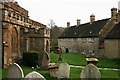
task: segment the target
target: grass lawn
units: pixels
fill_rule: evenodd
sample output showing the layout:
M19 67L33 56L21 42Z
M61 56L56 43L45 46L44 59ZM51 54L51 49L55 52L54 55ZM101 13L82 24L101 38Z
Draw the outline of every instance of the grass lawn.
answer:
M71 65L79 65L83 66L87 64L87 62L84 55L76 53L72 54L73 53L63 53L62 56L63 61L59 61L57 60L58 54L54 53L51 53L50 56L51 62L59 63L64 62L66 62Z
M71 65L76 65L85 66L87 63L84 55L76 53L71 53L73 54L69 53L63 53L62 56L63 61L59 61L57 60L58 54L52 53L51 54L51 62L59 63L64 62L66 62ZM56 80L56 78L50 77L49 72L48 70L42 70L44 69L37 70L30 68L32 67L24 66L23 65L21 66L23 70L25 75L27 75L29 72L36 71L40 73L48 80ZM116 68L120 68L120 66L118 66L117 61L103 58L99 58L99 61L97 66L102 67ZM120 71L118 72L119 71L109 70L100 70L101 74L101 78L116 78L120 78L119 75L120 75ZM81 68L72 68L74 67L70 68L70 78L73 78L71 79L75 80L79 78L80 78L80 74L82 70ZM3 78L6 78L7 76L6 77L7 73L7 69L3 69ZM100 79L102 80L104 79Z
M88 63L87 62L84 55L77 53L63 53L62 56L63 61L57 61L58 54L54 53L51 53L50 57L51 55L51 62L59 63L64 62L66 62L71 65L77 65L84 66ZM98 58L99 62L98 60L97 66L103 68L120 68L120 67L117 60L108 59L104 58Z
M25 76L26 75L30 72L35 71L36 71L43 75L47 80L57 80L57 78L50 77L49 72L48 70L37 70L33 69L30 67L26 66L22 66L22 68ZM120 79L119 75L118 74L120 74L120 72L118 73L118 71L110 70L100 70L101 76L101 78L117 78L118 79L119 78ZM70 78L72 78L74 80L75 78L75 80L79 78L80 78L80 74L82 70L81 68L70 68ZM6 73L7 75L7 69L3 69L3 78L6 78L7 77ZM5 80L7 79L2 79Z
M118 60L115 60L103 58L99 58L99 62L97 64L98 67L105 68L119 68L120 70L120 62L119 64Z
M101 78L119 78L120 80L120 71L108 70L100 70L101 76Z

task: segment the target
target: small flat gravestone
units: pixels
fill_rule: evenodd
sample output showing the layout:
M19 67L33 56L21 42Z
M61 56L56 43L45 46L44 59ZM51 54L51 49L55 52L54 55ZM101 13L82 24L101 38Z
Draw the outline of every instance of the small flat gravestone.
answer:
M22 68L16 63L15 63L9 67L8 71L7 78L24 78L24 74Z
M50 76L53 77L57 77L58 70L59 64L55 63L51 63L48 68L49 72L50 72Z
M63 64L62 62L59 66L58 71L57 78L69 78L70 70L70 68L69 63L68 65L65 61Z
M25 76L25 80L46 80L41 74L35 71L29 73Z
M82 71L80 75L81 80L92 80L90 79L95 80L99 80L101 76L99 69L93 64L88 64Z

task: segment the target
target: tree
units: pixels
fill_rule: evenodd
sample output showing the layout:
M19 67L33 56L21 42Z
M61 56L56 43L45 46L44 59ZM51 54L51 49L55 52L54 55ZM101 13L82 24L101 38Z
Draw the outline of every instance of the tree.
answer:
M55 23L51 18L48 25L49 26L51 27L49 28L54 28L55 27Z

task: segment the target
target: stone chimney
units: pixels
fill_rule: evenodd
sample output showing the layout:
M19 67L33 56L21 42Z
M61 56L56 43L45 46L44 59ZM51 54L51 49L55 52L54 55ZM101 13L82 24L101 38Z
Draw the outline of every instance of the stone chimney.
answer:
M82 20L78 19L77 20L77 26L81 25L80 24L80 21Z
M117 8L112 8L111 11L111 18L112 18L116 20L117 18Z
M117 17L117 21L120 22L120 10L118 10Z
M95 15L93 14L91 15L90 16L90 23L93 23L95 20Z
M70 27L70 22L67 22L67 27Z

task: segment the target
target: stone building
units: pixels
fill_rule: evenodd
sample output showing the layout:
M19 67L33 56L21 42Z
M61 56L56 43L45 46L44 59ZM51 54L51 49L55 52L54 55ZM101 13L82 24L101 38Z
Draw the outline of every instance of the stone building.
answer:
M50 49L49 51L50 45L50 38L49 40L50 36L50 32L49 28L46 27L46 25L40 23L32 20L30 21L32 22L29 28L27 28L21 27L21 33L20 31L21 35L21 44L22 42L21 47L21 52L26 51L36 51L42 53L44 53L44 51L48 51L46 52L50 53Z
M40 23L30 19L28 15L28 11L23 8L20 6L19 5L16 1L12 1L14 2L1 2L0 5L0 13L1 11L0 15L2 15L2 21L1 19L2 24L3 34L3 66L6 67L22 58L22 53L23 51L27 51L31 50L38 51L42 52L47 51L49 52L49 43L50 45L49 39L50 35L49 33L49 29L46 27L47 26Z
M69 52L73 52L82 53L87 55L91 55L89 54L94 53L95 56L103 56L108 52L105 52L105 38L107 35L115 26L119 21L120 17L120 13L119 11L118 13L116 8L112 8L111 11L111 18L104 19L96 21L95 20L95 15L92 14L90 17L90 21L89 23L81 24L80 25L80 21L78 18L77 23L77 25L73 26L69 26L70 23L67 23L68 27L67 27L59 38L58 45L62 47L63 49L64 50L69 49Z
M108 58L120 58L120 22L117 24L116 24L114 28L109 32L105 38L105 55L104 56Z

